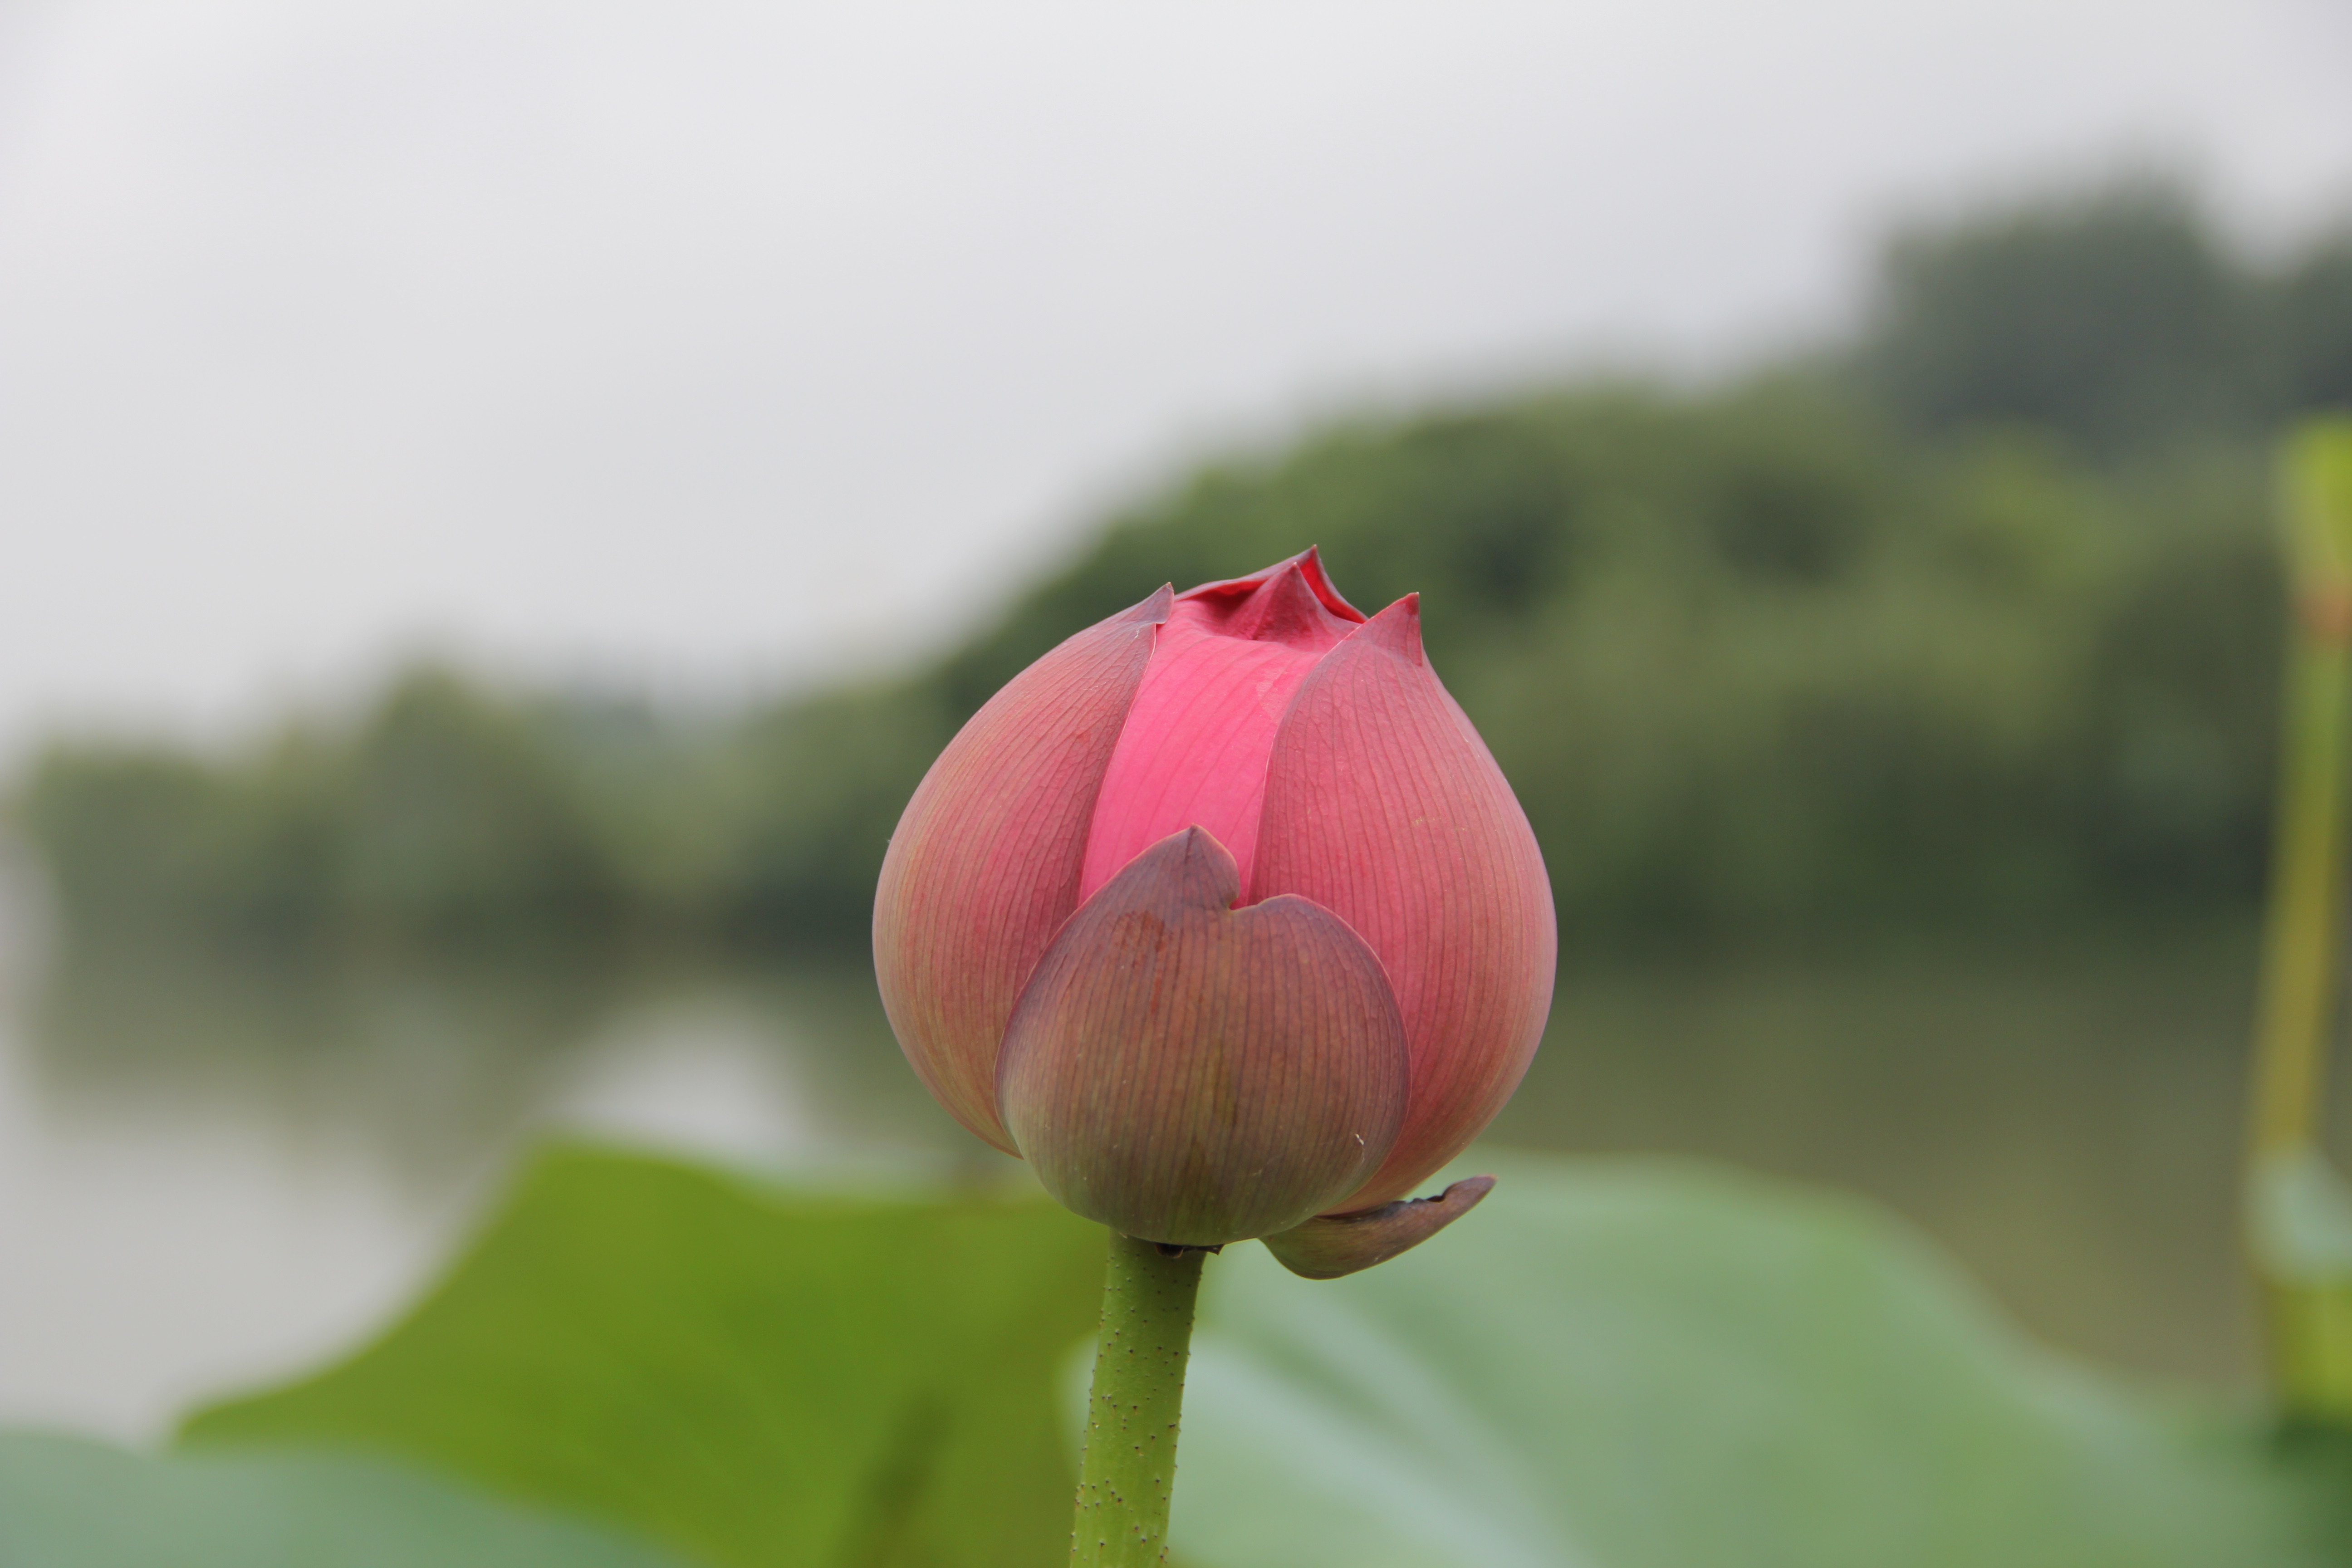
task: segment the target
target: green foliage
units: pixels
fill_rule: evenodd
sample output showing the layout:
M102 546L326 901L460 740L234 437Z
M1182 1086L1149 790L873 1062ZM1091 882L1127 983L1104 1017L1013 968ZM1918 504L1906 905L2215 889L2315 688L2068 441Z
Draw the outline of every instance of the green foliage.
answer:
M698 731L645 721L633 769L604 765L557 708L498 703L437 681L404 688L358 729L213 768L172 757L54 753L26 793L25 816L80 925L101 929L119 910L221 930L295 927L433 941L491 929L605 930L619 924L796 942L862 943L875 872L898 811L955 722L1047 646L1156 587L1233 575L1318 542L1342 587L1370 606L1422 591L1432 656L1511 776L1543 842L1564 918L1583 941L1986 917L2033 921L2252 896L2268 794L2277 597L2255 468L2218 462L2127 479L2097 472L2032 437L1992 434L1928 447L1895 440L1832 388L1773 380L1696 398L1621 387L1336 428L1272 460L1216 467L1114 525L1082 559L929 675L794 702Z
M2301 1455L2243 1426L2108 1383L2021 1341L1955 1271L1912 1236L1861 1205L1693 1168L1636 1162L1580 1168L1514 1159L1487 1204L1416 1254L1324 1287L1304 1288L1252 1248L1213 1269L1187 1416L1173 1541L1192 1563L1233 1568L1343 1561L1359 1568L1680 1568L1695 1563L1759 1568L2148 1568L2320 1564L2344 1561L2341 1456Z
M1696 399L1620 388L1327 433L1267 465L1212 469L1166 502L1132 516L949 668L961 700L988 690L1066 631L1139 597L1170 569L1179 582L1226 576L1318 542L1341 586L1370 606L1423 589L1432 658L1496 752L1542 839L1564 921L1583 942L1641 932L1758 931L1964 917L2032 921L2251 896L2267 804L2277 595L2254 466L2222 464L2126 480L2089 468L2047 440L1996 432L1927 447L1895 441L1832 389L1800 380L1765 382Z
M1896 408L1931 427L2002 418L2055 428L2103 449L2190 432L2243 430L2268 410L2256 289L2176 190L2137 184L2107 192L2080 205L2034 205L1994 218L1977 217L1950 231L1913 232L1890 245L1883 273L1880 322L1868 349L1869 369Z
M573 1151L545 1157L452 1276L384 1340L346 1365L289 1389L200 1415L186 1431L193 1446L323 1440L436 1464L515 1497L613 1520L715 1565L1033 1564L1052 1560L1066 1537L1073 1470L1054 1397L1053 1374L1071 1344L1093 1327L1103 1256L1103 1232L1045 1203L879 1201L782 1194L726 1175L650 1160Z
M2273 332L2284 368L2287 404L2294 409L2352 409L2352 235L2338 235L2308 253L2281 279Z
M1416 1252L1336 1283L1296 1280L1251 1246L1210 1260L1179 1471L1174 1540L1192 1568L1342 1563L1373 1568L1677 1568L1696 1563L1797 1568L2310 1568L2344 1559L2344 1455L2284 1446L2246 1418L2125 1387L2028 1346L1916 1237L1861 1205L1665 1163L1556 1163L1519 1157L1484 1206ZM1050 1209L964 1200L884 1203L788 1194L661 1162L572 1152L544 1161L455 1273L381 1342L308 1383L198 1415L186 1438L200 1452L304 1442L385 1450L516 1498L627 1525L709 1564L1047 1563L1067 1530L1076 1390L1101 1268L1101 1234Z
M2275 271L2249 267L2217 238L2186 191L2168 182L2137 180L2074 199L2041 199L1899 235L1884 254L1874 326L1858 356L1865 382L1901 416L1927 429L1994 422L2033 424L2111 456L2179 440L2258 434L2301 410L2352 402L2352 237L2336 237Z
M1435 663L1487 736L1535 821L1577 941L1875 930L1954 920L2039 925L2252 900L2268 807L2278 614L2260 434L2291 409L2352 397L2352 240L2333 240L2267 272L2237 258L2178 192L2137 184L2081 201L2006 209L1901 237L1888 249L1876 315L1860 342L1707 391L1603 382L1327 425L1283 448L1214 461L1117 516L1068 566L931 668L726 716L685 719L624 703L499 698L427 671L351 724L298 726L268 746L214 762L161 750L59 749L43 761L17 803L78 931L147 922L188 931L469 947L487 931L642 933L857 948L887 832L926 763L966 714L1055 641L1153 590L1240 574L1317 542L1344 589L1371 607L1419 590Z
M564 760L553 746L446 675L427 671L395 688L356 744L336 757L326 797L340 808L331 884L338 900L369 924L470 935L517 924L562 927L606 917L616 889L582 804L575 801Z
M620 913L618 868L588 815L584 760L563 746L551 716L503 702L443 670L422 668L403 680L350 732L294 726L254 753L221 766L152 747L62 746L42 758L23 794L21 818L50 859L68 921L98 928L183 928L291 940L330 930L472 943L491 933L583 934L609 926Z
M49 749L17 792L16 816L48 864L70 929L115 938L198 937L248 947L420 950L446 953L662 934L825 943L864 932L881 851L907 796L957 722L929 686L860 688L774 706L717 724L667 719L641 705L606 700L513 698L428 667L407 675L352 723L293 725L254 752L213 762L160 747L79 743Z
M716 922L731 935L864 945L871 924L874 891L883 851L913 788L962 719L946 711L927 682L844 690L762 710L749 717L721 759L726 788L713 798L706 818L719 828L701 897Z
M0 1563L10 1568L666 1568L673 1560L595 1528L483 1496L472 1489L402 1467L338 1456L281 1455L152 1458L62 1436L0 1433Z

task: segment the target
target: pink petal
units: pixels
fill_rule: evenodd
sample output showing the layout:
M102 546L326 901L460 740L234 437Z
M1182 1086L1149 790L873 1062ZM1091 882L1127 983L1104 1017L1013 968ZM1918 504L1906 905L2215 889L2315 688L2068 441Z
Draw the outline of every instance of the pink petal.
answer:
M1008 1152L1013 1148L995 1105L997 1051L1020 990L1061 925L1077 907L1088 824L1107 767L1171 600L1165 587L1150 599L1069 638L1016 677L971 719L933 764L908 805L887 850L877 893L874 931L877 977L888 1017L913 1068L934 1096L971 1131Z
M1103 783L1087 843L1079 896L1088 899L1146 847L1189 826L1203 826L1234 856L1245 890L1250 886L1267 761L1293 692L1320 658L1363 619L1331 589L1312 550L1251 577L1202 586L1179 597L1159 638Z
M1252 886L1257 896L1298 893L1342 917L1381 957L1402 1009L1412 1056L1412 1090L1405 1125L1381 1170L1341 1206L1362 1209L1401 1197L1466 1145L1510 1097L1536 1048L1549 1011L1557 945L1550 891L1535 838L1500 769L1423 657L1415 597L1391 605L1327 656L1298 686L1271 755Z
M1385 1155L1404 1111L1407 1069L1403 1027L1378 959L1339 919L1303 899L1279 898L1235 910L1238 879L1232 858L1205 831L1192 827L1148 849L1073 916L1036 969L1007 1030L999 1079L1005 1122L1047 1190L1073 1211L1143 1239L1208 1247L1293 1228L1358 1188Z
M1296 571L1300 575L1320 605L1342 621L1357 626L1368 619L1335 588L1328 577L1316 547L1310 546L1307 550L1247 576L1202 584L1179 596L1181 601L1246 598L1275 577Z

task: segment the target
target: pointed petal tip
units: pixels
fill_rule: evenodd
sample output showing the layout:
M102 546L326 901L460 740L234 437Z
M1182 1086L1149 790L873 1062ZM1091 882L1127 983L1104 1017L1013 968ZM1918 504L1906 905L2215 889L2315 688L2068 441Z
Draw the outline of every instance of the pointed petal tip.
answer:
M1421 1243L1475 1206L1495 1185L1495 1177L1483 1175L1456 1180L1437 1196L1399 1201L1359 1213L1318 1216L1293 1229L1261 1238L1271 1253L1292 1273L1312 1279L1336 1279L1381 1264Z
M1168 836L1136 857L1119 875L1139 867L1148 868L1144 874L1166 878L1170 894L1205 908L1232 909L1240 898L1240 879L1236 858L1213 833L1194 824Z
M1224 635L1253 639L1328 646L1346 634L1328 627L1331 612L1318 595L1309 576L1295 562L1279 568L1245 599L1235 605L1223 624Z
M1371 617L1350 639L1361 638L1419 665L1425 663L1418 592L1405 595Z
M1319 546L1311 544L1291 560L1327 608L1345 619L1360 623L1367 618L1339 593L1332 583L1319 554Z
M1319 555L1318 546L1310 545L1306 550L1245 576L1206 583L1174 596L1180 600L1249 594L1286 574L1296 573L1325 609L1346 622L1363 624L1368 618L1341 595L1332 583Z

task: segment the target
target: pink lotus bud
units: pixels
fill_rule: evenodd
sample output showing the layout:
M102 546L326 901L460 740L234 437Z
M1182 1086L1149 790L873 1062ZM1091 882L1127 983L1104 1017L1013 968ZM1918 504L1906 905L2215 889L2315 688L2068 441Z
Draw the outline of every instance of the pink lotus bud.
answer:
M1423 656L1413 595L1368 621L1333 590L1313 550L1253 576L1152 598L1069 639L1014 679L951 742L914 795L887 855L876 903L876 960L882 997L909 1061L938 1099L977 1135L1031 1160L1047 1190L1075 1210L1143 1239L1205 1247L1262 1235L1293 1268L1324 1278L1391 1257L1466 1209L1486 1188L1462 1183L1440 1204L1396 1203L1484 1129L1523 1077L1548 1014L1556 948L1551 901L1538 847L1506 780Z

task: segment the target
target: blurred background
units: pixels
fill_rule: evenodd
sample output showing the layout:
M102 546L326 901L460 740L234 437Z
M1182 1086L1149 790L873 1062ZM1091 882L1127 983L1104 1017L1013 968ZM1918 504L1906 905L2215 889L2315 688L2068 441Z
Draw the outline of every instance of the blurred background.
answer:
M2352 10L2337 0L1321 4L775 7L16 0L0 33L0 1419L152 1437L193 1400L311 1363L383 1321L434 1268L526 1141L557 1125L801 1168L1007 1175L905 1071L873 996L864 930L881 848L913 782L961 718L1037 652L1157 586L1237 574L1315 542L1360 605L1423 591L1433 658L1512 777L1542 839L1564 922L1560 996L1542 1056L1493 1138L1538 1149L1686 1152L1862 1190L1925 1226L2044 1341L2184 1382L2245 1385L2254 1361L2231 1218L2283 635L2266 463L2285 420L2352 401Z

